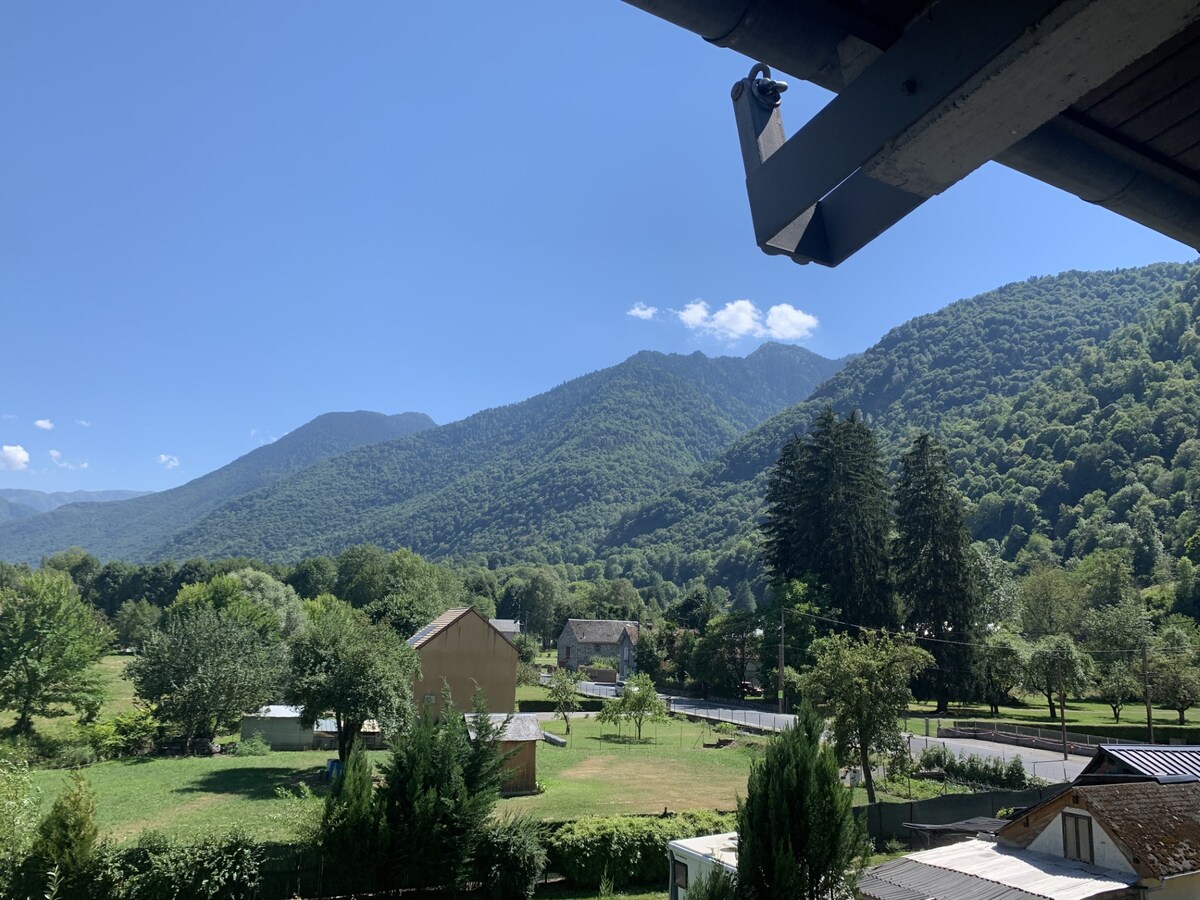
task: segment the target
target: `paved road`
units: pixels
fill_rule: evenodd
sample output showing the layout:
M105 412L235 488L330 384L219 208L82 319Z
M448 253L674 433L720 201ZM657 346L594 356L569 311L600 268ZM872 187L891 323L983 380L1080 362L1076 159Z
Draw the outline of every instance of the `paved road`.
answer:
M711 721L728 722L741 726L767 731L777 731L790 727L794 722L794 715L768 712L764 710L725 706L706 700L660 694L670 707L671 711ZM615 685L581 682L580 691L589 696L607 698L616 697Z
M1078 775L1090 760L1090 756L1070 756L1065 762L1060 752L1013 746L973 739L928 737L914 733L909 741L912 753L916 759L927 745L941 745L957 754L974 754L985 757L997 757L1006 761L1019 754L1028 773L1051 782L1071 781ZM790 727L794 722L794 715L773 713L763 710L724 706L700 699L660 695L667 701L672 711L712 721L723 721L764 731L777 731ZM581 692L590 696L607 698L616 696L615 685L584 682L580 686Z

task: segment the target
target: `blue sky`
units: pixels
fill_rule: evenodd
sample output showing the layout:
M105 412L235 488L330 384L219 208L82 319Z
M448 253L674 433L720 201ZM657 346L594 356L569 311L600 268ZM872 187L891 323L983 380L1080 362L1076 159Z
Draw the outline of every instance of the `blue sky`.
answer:
M616 1L457 4L264 2L54 4L9 0L0 17L0 304L4 351L0 405L0 486L48 490L170 487L204 473L328 410L426 411L441 423L534 394L643 350L744 354L774 332L832 357L864 349L895 324L1003 283L1072 268L1112 268L1195 256L1191 249L996 165L989 165L924 207L836 270L762 256L753 243L728 91L751 62ZM829 99L821 90L800 83L785 96L784 122L794 130ZM652 319L627 313L653 307Z

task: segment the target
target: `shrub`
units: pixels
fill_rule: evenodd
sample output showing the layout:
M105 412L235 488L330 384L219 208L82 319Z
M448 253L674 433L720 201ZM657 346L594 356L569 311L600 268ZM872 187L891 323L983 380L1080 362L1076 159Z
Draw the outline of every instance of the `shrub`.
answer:
M667 817L646 817L626 816L585 818L566 823L558 828L547 841L550 867L564 876L570 883L587 888L598 887L607 874L617 887L630 884L662 884L669 876L665 847L668 841L730 831L735 827L733 815L702 811Z
M717 734L728 737L736 736L738 730L737 726L731 722L719 722L713 729ZM691 896L690 891L688 896Z
M1000 757L981 757L975 754L955 756L942 746L930 746L921 753L919 766L923 771L942 769L947 779L977 785L1017 790L1029 787L1029 780L1020 756L1014 756L1006 765Z
M95 821L95 794L88 782L75 772L38 826L27 863L31 870L29 879L32 884L41 884L47 873L56 870L69 887L81 887L83 882L89 878L98 836L98 828Z
M260 731L254 733L251 738L241 741L237 743L234 755L240 757L256 757L269 755L272 751L271 747L264 738L263 733Z
M716 868L698 878L690 884L687 890L688 900L734 900L738 897L736 876L722 868Z
M108 848L102 853L90 897L110 897L116 900L248 900L257 897L261 886L262 850L239 830L225 835L207 837L197 843L182 843L155 833L145 832L135 848Z
M517 900L533 896L537 882L546 868L547 854L544 845L541 825L527 816L493 819L487 826L481 838L475 861L477 877L482 886L483 895L494 900Z
M598 669L608 669L618 671L620 667L618 658L614 656L595 656L586 664L589 668Z
M26 855L36 825L38 808L38 796L29 773L28 764L22 759L0 757L0 896L8 896L10 884L17 868Z
M160 730L160 724L149 709L140 706L116 716L112 719L86 726L84 732L90 745L99 759L108 759L146 755L153 749L155 740Z
M533 686L540 684L540 674L538 668L531 664L523 662L518 662L517 671L517 684L527 686Z

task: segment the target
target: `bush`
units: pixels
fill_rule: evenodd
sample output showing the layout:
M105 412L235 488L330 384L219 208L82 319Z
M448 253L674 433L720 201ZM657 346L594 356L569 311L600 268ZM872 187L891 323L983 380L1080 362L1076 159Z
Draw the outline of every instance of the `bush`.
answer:
M518 711L523 713L538 712L556 712L557 706L554 701L537 699L518 700ZM589 699L579 698L577 712L599 712L603 706L603 701L599 699Z
M647 817L625 816L587 818L565 823L556 830L547 841L550 868L560 873L572 884L587 888L597 888L606 875L612 879L616 887L632 884L663 884L669 876L666 849L667 842L701 835L727 832L734 829L733 815L710 812L691 812L669 817Z
M266 756L273 752L271 747L266 741L261 731L254 733L251 738L238 742L233 755L240 757L255 757Z
M1015 790L1023 789L1029 786L1029 780L1020 756L1014 756L1006 765L1000 757L981 757L975 754L956 756L942 746L930 746L922 752L919 763L920 770L942 770L947 779L976 785Z
M716 868L701 876L687 888L687 894L688 900L737 900L737 883L736 876L722 868Z
M258 896L262 880L261 873L263 858L262 849L241 832L235 831L225 835L208 837L197 843L184 844L159 834L145 833L134 848L108 848L101 854L93 888L86 896L116 900L247 900Z
M0 757L0 896L9 896L11 882L19 865L26 855L37 820L38 806L38 796L29 773L28 764L22 759Z
M56 870L73 894L84 895L83 884L89 879L98 836L98 828L95 821L95 794L88 782L75 772L38 826L27 862L30 884L43 884L47 873Z
M537 882L546 868L547 854L544 846L541 824L527 817L522 816L492 820L486 827L478 847L475 861L477 877L482 886L483 896L497 900L517 900L533 896Z
M540 674L538 668L530 663L518 662L517 669L517 684L527 686L539 685L540 681Z
M110 759L145 755L153 750L155 740L160 730L160 724L148 708L136 707L113 718L85 727L84 732L90 745L99 759Z

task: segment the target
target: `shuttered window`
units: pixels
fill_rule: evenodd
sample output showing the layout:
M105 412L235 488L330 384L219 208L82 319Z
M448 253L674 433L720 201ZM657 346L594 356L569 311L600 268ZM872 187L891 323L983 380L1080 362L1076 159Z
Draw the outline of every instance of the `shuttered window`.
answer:
M1063 813L1064 856L1069 859L1079 860L1089 863L1094 862L1094 857L1092 835L1092 823L1090 817L1068 813Z

